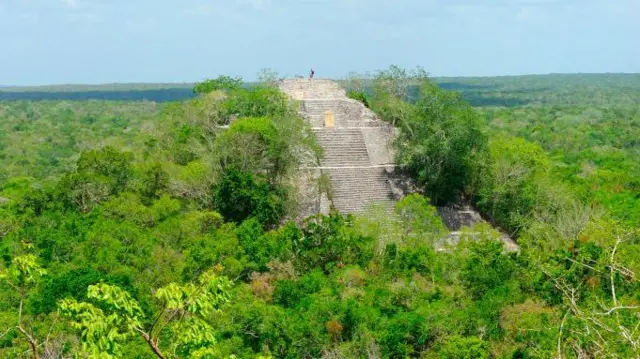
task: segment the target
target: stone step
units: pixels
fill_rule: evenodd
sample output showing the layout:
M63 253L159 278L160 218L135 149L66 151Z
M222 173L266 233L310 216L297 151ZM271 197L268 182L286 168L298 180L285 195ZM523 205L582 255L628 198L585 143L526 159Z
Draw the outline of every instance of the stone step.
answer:
M330 160L329 155L333 156L333 160L348 161L352 158L357 157L362 157L367 160L367 164L352 164L348 167L358 166L362 167L363 166L369 166L368 160L369 160L368 154L364 151L350 151L346 150L343 152L338 152L341 150L327 150L326 147L324 152L325 156L324 156L326 160ZM332 167L330 166L324 166L327 167Z
M358 129L335 129L320 129L314 130L318 144L321 146L324 152L324 157L321 161L322 166L336 167L341 166L347 167L352 166L367 166L371 164L366 145L362 132Z
M279 85L281 90L294 99L300 101L300 114L312 125L318 144L325 150L319 171L329 176L333 189L333 206L343 213L358 213L364 211L374 202L379 202L391 209L395 200L386 167L373 167L366 140L375 141L381 137L366 131L366 127L380 127L387 126L362 104L346 97L346 93L336 82L320 79L310 81L307 79L284 80ZM324 128L325 120L329 114L334 118L334 128Z
M314 125L323 125L324 119L327 113L331 113L334 118L336 127L349 127L351 121L351 125L362 126L358 122L365 120L363 113L365 107L361 104L345 98L346 99L321 99L303 100L300 110L301 114L308 119Z
M382 186L382 187L386 186L386 178L382 177L378 177L374 178L364 179L360 177L352 177L354 178L346 177L340 178L334 178L333 182L337 184L349 184L349 187L355 187L362 188L367 191L372 186Z
M337 134L341 135L350 134L355 134L353 135L360 133L361 135L361 130L357 128L342 128L338 129L332 128L318 128L313 130L317 137L318 136L333 136Z
M324 151L324 157L321 161L321 165L324 167L353 167L354 165L359 166L366 166L370 165L368 154L357 154L353 153L345 156L337 158L329 151Z
M338 168L329 168L325 170L335 173L340 174L340 178L350 180L353 178L360 178L364 180L372 178L386 178L387 174L383 171L386 170L382 167L368 167L360 166L362 167Z
M332 110L352 105L350 102L338 100L302 100L302 107L306 109L330 109Z
M330 80L316 79L312 80L304 79L292 79L279 82L279 88L285 93L295 99L301 100L309 98L329 99L338 98L346 98L346 91L336 83Z
M321 165L324 167L351 167L354 162L357 163L364 165L368 165L370 163L369 162L368 158L359 158L357 159L353 159L349 161L339 161L331 159L326 159L321 160Z
M365 148L352 147L346 146L341 146L336 145L332 146L322 146L325 153L325 157L329 153L337 158L347 159L351 156L356 155L362 155L368 158L368 153ZM353 166L361 166L363 165L358 165L354 164Z
M366 145L363 139L358 139L351 136L341 136L336 138L316 138L317 143L324 148L337 150L342 149L360 149L366 153Z
M377 167L371 167L367 168L352 168L322 169L323 173L327 174L331 180L333 188L333 205L340 211L346 213L356 213L363 212L374 202L381 203L385 206L391 208L395 200L388 181L387 180L388 175L385 168Z

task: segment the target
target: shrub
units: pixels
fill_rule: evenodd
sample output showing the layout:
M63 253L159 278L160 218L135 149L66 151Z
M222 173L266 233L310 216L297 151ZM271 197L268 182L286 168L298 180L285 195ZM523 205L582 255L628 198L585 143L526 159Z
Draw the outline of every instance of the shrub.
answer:
M234 90L240 88L243 84L243 80L238 77L234 78L227 76L222 75L214 79L209 79L202 82L196 84L193 90L194 94L199 95L206 94L214 91L225 90Z
M218 211L227 219L236 223L240 223L247 219L252 217L256 219L265 226L277 224L285 213L285 199L287 195L287 191L281 188L276 187L267 182L264 176L254 174L230 168L226 170L219 184L214 188L213 199L214 208Z
M368 97L366 93L362 91L350 91L347 93L347 97L359 101L365 105L365 107L369 108L370 107Z
M472 337L463 337L455 336L457 337L448 338L445 345L443 347L440 352L440 358L447 359L489 359L491 356L488 343L478 338Z

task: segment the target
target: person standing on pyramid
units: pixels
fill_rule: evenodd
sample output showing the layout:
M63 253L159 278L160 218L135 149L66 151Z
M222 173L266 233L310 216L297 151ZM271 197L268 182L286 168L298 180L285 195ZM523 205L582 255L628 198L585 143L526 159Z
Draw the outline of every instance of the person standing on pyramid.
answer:
M313 69L314 68L311 68L309 78L310 82L312 80L315 73Z

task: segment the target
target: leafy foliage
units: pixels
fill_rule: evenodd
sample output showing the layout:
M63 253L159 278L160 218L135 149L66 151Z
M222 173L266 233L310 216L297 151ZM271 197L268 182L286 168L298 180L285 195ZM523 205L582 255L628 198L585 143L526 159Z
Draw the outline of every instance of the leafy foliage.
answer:
M640 356L638 325L640 244L635 213L636 153L633 79L610 85L592 85L593 79L560 78L551 89L542 88L545 78L522 78L521 86L532 86L532 91L521 91L508 79L469 80L447 85L478 101L537 103L526 107L472 109L460 96L436 87L422 70L406 71L394 66L369 83L352 80L352 90L366 93L373 109L402 130L398 144L400 162L428 197L414 193L399 201L393 211L377 208L352 217L335 213L287 222L294 208L293 176L300 163L320 155L310 130L288 99L269 83L248 87L208 82L212 89L192 100L160 106L148 103L13 103L0 105L2 178L0 198L0 357L7 358L123 357L128 358L534 358L572 357L631 358ZM514 235L520 248L505 247L504 234L485 223L449 234L433 205L451 200L471 201L494 224ZM49 142L61 149L58 154L43 156ZM585 90L567 91L576 80Z
M234 90L240 88L243 84L243 80L240 78L234 78L227 76L221 75L215 79L211 79L200 82L196 84L193 89L194 94L199 95L210 93L214 91L227 90Z
M284 190L279 190L269 183L264 176L255 176L250 172L233 169L226 170L224 175L219 184L216 185L213 197L213 205L224 217L237 223L240 223L249 218L256 218L259 222L269 226L276 224L286 211L286 198L287 194Z
M121 343L139 334L148 344L151 351L159 358L165 358L164 351L188 357L195 352L199 356L216 354L214 329L202 318L210 315L229 300L228 290L232 284L224 277L218 277L213 270L203 274L196 283L188 283L182 286L172 283L157 290L154 296L159 303L160 312L153 314L151 324L145 324L145 314L137 301L127 292L117 287L104 284L88 286L88 298L98 303L101 307L85 302L78 302L72 299L66 299L60 302L60 312L65 316L70 317L75 328L82 332L82 349L85 355L91 358L103 358L121 356ZM169 331L170 344L161 347L160 342L164 330Z
M397 162L424 187L425 191L434 202L439 203L453 200L461 196L473 196L484 165L487 149L487 137L483 130L478 113L474 110L457 94L443 91L418 70L414 75L394 67L390 69L379 73L374 81L374 92L372 108L384 118L400 127L401 131L397 141ZM410 85L420 86L417 94L410 94Z
M350 91L347 93L347 97L359 101L364 104L367 108L370 107L368 97L366 93L361 91Z

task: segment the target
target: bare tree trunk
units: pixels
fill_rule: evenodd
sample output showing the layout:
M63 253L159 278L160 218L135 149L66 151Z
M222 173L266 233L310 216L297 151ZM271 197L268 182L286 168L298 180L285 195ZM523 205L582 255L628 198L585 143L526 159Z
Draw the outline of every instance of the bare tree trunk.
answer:
M165 359L164 355L163 355L158 346L158 344L157 340L154 342L151 337L147 342L148 342L152 350L157 357L161 359Z
M32 336L27 333L25 329L21 326L18 326L17 329L26 337L29 344L32 350L32 358L35 359L39 359L38 349L38 345L37 340L35 340Z
M158 339L154 340L152 336L145 332L139 329L138 330L138 331L148 344L151 349L156 356L161 359L167 359L161 351L158 344Z
M37 340L32 337L22 326L22 313L25 294L21 289L21 296L19 305L18 320L18 324L16 328L24 335L32 349L32 359L39 359L38 350L38 345Z
M562 359L562 338L564 327L567 317L572 309L568 309L565 314L561 323L561 324L558 337L557 346L558 355L558 359Z

